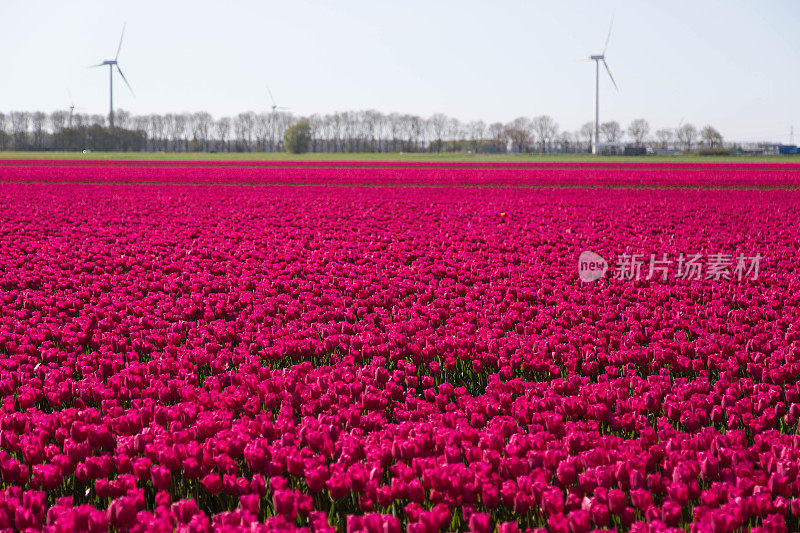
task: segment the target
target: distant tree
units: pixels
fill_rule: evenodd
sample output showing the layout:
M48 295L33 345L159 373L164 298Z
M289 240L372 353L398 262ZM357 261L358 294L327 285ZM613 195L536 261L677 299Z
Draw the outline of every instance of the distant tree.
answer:
M440 113L436 113L429 118L427 122L437 151L441 151L443 144L443 139L446 129L448 119L446 115Z
M580 140L587 144L587 151L591 149L592 142L594 134L594 122L587 122L582 125L578 133Z
M556 141L558 147L558 151L566 153L571 153L575 151L576 145L576 137L569 132L563 131L557 136Z
M278 112L276 115L276 129L279 139L281 139L288 128L292 125L298 121L295 118L291 113L287 112ZM280 151L280 144L278 148Z
M532 121L532 130L535 135L540 147L540 152L545 152L549 150L553 141L558 133L559 127L555 120L551 117L547 115L536 116Z
M59 110L52 112L49 116L49 122L53 133L58 133L68 125L69 115L68 111Z
M522 153L529 151L532 138L532 125L530 120L525 117L519 117L504 127L503 135L511 144L513 152Z
M174 151L187 151L187 132L189 121L189 116L185 113L178 113L173 115L171 136L172 138Z
M146 115L137 115L132 117L131 121L130 128L135 131L139 131L147 133L149 127L150 121L150 117Z
M33 131L33 144L38 151L44 148L44 127L47 120L47 115L46 115L40 111L34 111L31 115L31 128Z
M447 122L445 135L447 139L455 141L459 140L463 140L463 136L465 130L461 123L458 119L452 118L447 120ZM455 142L454 145L458 145Z
M114 126L119 128L126 129L130 128L131 120L131 114L127 111L123 109L119 109L114 111Z
M271 129L271 113L259 113L254 115L253 127L256 146L257 151L267 151L267 143L270 137Z
M390 140L392 136L391 133L390 120L389 116L379 112L375 112L373 117L374 123L374 128L373 133L375 145L375 150L379 152L385 152L389 150ZM320 117L318 134L314 136L314 143L319 142L322 146L323 140L325 119Z
M284 141L287 151L297 154L307 152L311 141L311 128L308 122L303 119L287 128L284 134Z
M697 138L697 129L691 124L685 124L676 130L676 135L684 150L691 150L693 145Z
M610 121L600 124L599 129L600 133L603 137L604 142L614 143L619 141L622 137L622 129L619 123L615 121Z
M12 111L10 114L11 129L14 145L14 149L19 150L23 150L28 148L27 143L27 138L30 122L30 113L26 112Z
M61 110L56 110L49 115L48 120L54 139L57 140L60 133L68 126L69 116L69 112ZM52 147L56 149L62 149L65 147L54 144Z
M98 126L101 127L105 127L106 121L106 116L101 114L93 114L88 117L88 121L90 125Z
M700 135L706 145L712 148L721 147L723 142L723 137L715 128L710 125L706 125L701 129Z
M203 151L207 150L211 127L213 123L213 118L208 112L196 112L191 115L189 120L191 125L192 134L195 145L198 150Z
M505 153L507 150L507 145L504 133L504 125L498 121L489 125L488 131L488 135L494 143L494 151L497 153Z
M629 136L633 139L635 145L642 146L649 132L650 128L648 122L644 119L639 118L632 121L629 126L627 132Z
M317 144L322 128L322 117L318 114L313 114L306 119L309 126L310 143L310 147L309 151L316 152L317 150ZM368 146L368 151L375 151L375 144L373 139ZM371 130L374 136L374 124Z
M244 112L237 115L234 120L234 129L236 133L237 139L241 144L241 148L246 151L252 151L253 148L252 143L256 118L255 112Z
M220 151L226 151L228 134L229 136L231 129L231 119L228 117L222 117L214 123L215 134L220 144Z
M403 131L406 138L404 149L408 151L416 151L419 149L418 140L420 133L424 128L422 119L418 116L406 114L402 116Z
M471 121L466 126L469 136L471 149L473 152L477 152L479 146L484 139L486 132L486 124L482 121Z
M9 135L7 130L8 126L8 116L0 111L0 149L4 151L7 147Z
M148 121L148 125L147 129L150 137L155 146L156 151L157 150L167 151L166 140L166 131L167 123L164 116L156 114L152 114L147 117Z
M78 128L89 122L88 121L88 116L84 114L80 113L74 113L72 119L72 123L71 128Z
M674 131L669 128L661 128L655 132L655 136L658 142L660 148L667 149L672 142L674 138Z

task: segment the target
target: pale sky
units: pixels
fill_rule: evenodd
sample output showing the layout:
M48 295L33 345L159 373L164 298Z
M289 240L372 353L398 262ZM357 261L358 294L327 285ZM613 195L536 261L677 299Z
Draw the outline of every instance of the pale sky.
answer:
M743 1L663 1L405 0L401 2L366 0L209 1L205 0L113 1L0 0L0 111L66 109L69 105L68 90L82 113L108 113L108 69L87 69L88 65L113 58L123 24L128 23L119 63L136 92L135 97L115 79L115 106L136 114L205 110L217 117L249 110L260 112L269 109L268 85L279 103L298 115L360 109L427 115L440 111L463 120L509 121L519 116L551 115L563 129L573 131L594 117L594 64L577 60L601 51L612 16L615 23L606 55L620 91L601 72L600 121L617 120L625 127L633 118L647 118L653 130L686 122L715 125L727 140L768 140L788 142L790 126L795 125L795 142L800 141L800 4L797 0Z

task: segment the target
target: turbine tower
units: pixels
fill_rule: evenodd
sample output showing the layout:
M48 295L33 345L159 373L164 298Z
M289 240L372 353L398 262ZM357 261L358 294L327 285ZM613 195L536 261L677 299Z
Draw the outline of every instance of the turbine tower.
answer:
M135 95L128 81L119 66L118 60L123 40L125 29L125 25L123 25L122 33L120 39L117 51L114 59L104 61L95 65L90 66L89 68L101 67L107 65L109 68L109 93L110 101L109 122L110 128L114 126L113 88L113 78L114 68L115 66L119 74L131 93Z
M596 78L595 103L594 137L592 149L592 153L598 153L599 137L599 64L602 62L616 90L619 91L618 87L616 83L605 59L605 54L610 37L613 24L613 19L612 19L602 53L598 55L592 55L585 59L587 61L595 61Z

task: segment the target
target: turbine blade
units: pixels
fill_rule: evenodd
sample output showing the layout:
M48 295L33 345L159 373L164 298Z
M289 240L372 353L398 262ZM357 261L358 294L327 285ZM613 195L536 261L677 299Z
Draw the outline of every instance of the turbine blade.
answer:
M613 25L613 17L612 17L607 36L604 46L603 50L602 55L605 55L607 47L609 42L612 29Z
M618 93L619 89L607 64L604 58L602 59L603 63L606 70L611 80L614 85Z
M269 87L267 87L267 90L271 99L273 106L277 105L276 104L276 103Z
M124 35L125 32L126 22L123 26L123 27L118 47L115 58L116 61L118 58L120 53Z
M103 63L98 63L100 64L91 65L86 68L94 68L104 66L106 65Z
M116 66L119 73L126 85L134 96L135 96L135 94L131 86L122 71L118 64Z

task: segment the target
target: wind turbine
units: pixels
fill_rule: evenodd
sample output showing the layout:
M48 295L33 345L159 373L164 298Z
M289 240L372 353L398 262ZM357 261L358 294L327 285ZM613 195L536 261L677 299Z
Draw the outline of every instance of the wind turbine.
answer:
M271 111L272 109L271 118L272 148L275 149L276 145L275 133L276 129L276 111L280 109L281 110L289 110L285 107L278 107L269 87L267 87L268 93L272 102Z
M70 101L69 112L69 127L71 130L73 123L73 117L74 111L76 107L74 104L73 98L72 97L71 92L69 89L67 90Z
M68 95L70 105L68 107L69 111L68 120L68 127L73 129L75 113L76 112L84 111L84 108L75 105L73 97L71 90L67 87L66 91Z
M113 60L106 60L95 65L90 66L89 68L101 67L107 65L109 68L109 79L110 101L109 122L110 128L114 126L113 90L113 76L114 68L115 66L119 74L131 93L135 95L128 81L119 66L118 60L123 40L125 29L125 25L123 25L122 32L116 54Z
M599 64L602 62L617 92L620 92L616 83L605 59L605 55L610 37L613 24L613 19L612 19L602 53L598 55L592 55L585 59L588 61L595 60L596 72L595 117L594 126L594 143L591 151L596 154L598 152L599 138Z

